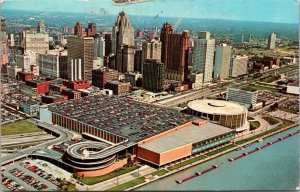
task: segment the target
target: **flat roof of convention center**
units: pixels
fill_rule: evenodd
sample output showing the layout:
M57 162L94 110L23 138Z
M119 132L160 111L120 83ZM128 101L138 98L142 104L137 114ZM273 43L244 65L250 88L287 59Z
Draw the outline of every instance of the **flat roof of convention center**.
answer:
M156 139L150 141L140 145L139 146L145 149L147 149L156 153L163 153L186 145L195 143L209 139L214 137L232 132L234 132L234 130L223 126L207 122L206 124L198 126L193 124L189 125L186 127Z

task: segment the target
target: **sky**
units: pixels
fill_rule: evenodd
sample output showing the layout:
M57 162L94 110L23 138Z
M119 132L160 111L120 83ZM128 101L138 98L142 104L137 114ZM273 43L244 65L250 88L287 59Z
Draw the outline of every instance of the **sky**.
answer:
M235 20L256 21L262 21L280 23L299 23L299 11L298 0L155 0L152 2L139 3L125 6L116 6L112 5L111 0L4 0L1 9L26 10L50 11L69 12L92 12L96 14L117 14L122 10L131 15L161 16L187 18L202 18L225 19Z

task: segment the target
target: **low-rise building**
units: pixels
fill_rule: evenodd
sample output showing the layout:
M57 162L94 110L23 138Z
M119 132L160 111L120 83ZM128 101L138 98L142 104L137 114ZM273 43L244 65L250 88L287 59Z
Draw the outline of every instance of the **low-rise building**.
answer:
M124 95L128 94L132 87L129 82L112 81L111 81L107 83L105 87L108 89L112 90L114 95Z

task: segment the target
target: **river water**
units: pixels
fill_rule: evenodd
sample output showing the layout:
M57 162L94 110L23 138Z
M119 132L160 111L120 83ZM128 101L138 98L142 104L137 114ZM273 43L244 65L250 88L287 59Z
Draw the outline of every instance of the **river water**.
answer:
M295 190L299 184L299 134L293 136L257 152L251 154L243 158L237 160L233 162L229 162L228 159L249 151L288 134L297 130L299 130L299 126L291 129L267 138L261 143L256 142L242 151L234 151L225 155L173 175L154 182L142 187L136 190L218 190L290 190ZM221 166L217 169L195 178L181 184L177 184L174 180L186 178L198 171L202 171L212 166L213 165L217 165Z

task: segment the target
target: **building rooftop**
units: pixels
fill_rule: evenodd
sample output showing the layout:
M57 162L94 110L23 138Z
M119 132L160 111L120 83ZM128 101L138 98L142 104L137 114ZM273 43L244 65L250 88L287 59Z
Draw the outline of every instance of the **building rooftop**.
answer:
M205 99L201 100L195 100L188 103L188 107L191 109L204 113L211 114L215 114L234 115L242 114L246 112L247 112L247 108L239 104L231 102L220 100Z
M195 117L172 110L160 107L135 101L131 99L123 97L100 95L102 96L92 96L74 100L72 100L62 103L49 105L49 110L53 112L93 126L127 138L131 141L136 142L173 128L190 121Z
M190 144L203 141L217 136L220 135L226 134L234 131L233 129L227 128L223 126L207 122L206 124L198 126L193 124L189 125L186 127L178 130L167 135L153 140L144 144L140 145L140 147L144 148L157 153L162 153Z

